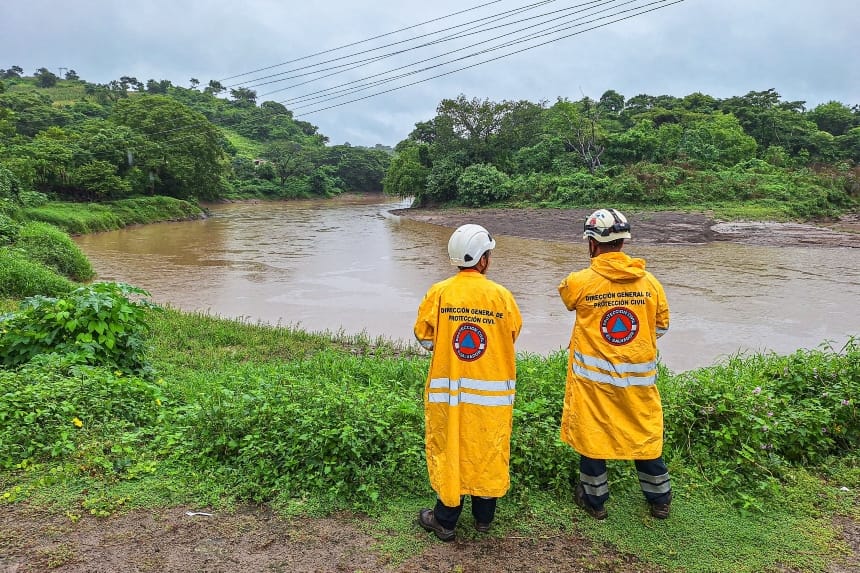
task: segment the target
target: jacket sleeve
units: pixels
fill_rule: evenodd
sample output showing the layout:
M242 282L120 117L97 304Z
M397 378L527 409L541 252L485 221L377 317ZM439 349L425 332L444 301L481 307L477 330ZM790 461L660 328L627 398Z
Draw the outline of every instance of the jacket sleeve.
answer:
M669 319L670 317L668 304L664 290L661 284L655 278L654 282L658 292L658 300L655 327L656 325L656 336L659 338L667 332L669 328Z
M430 289L419 306L417 319L413 331L415 336L420 345L428 350L433 350L435 343L436 326L438 313L437 310L438 298L434 289Z
M512 319L512 337L515 343L521 331L522 325L522 317L520 311L516 302L512 295L509 295L509 299L508 312Z
M582 288L578 285L574 279L574 273L570 273L557 287L560 296L566 307L570 311L574 311L579 300Z

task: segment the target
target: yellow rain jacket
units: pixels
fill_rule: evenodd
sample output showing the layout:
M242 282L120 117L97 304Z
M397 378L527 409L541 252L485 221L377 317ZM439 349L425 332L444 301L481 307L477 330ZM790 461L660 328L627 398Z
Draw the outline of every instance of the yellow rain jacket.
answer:
M653 275L645 270L645 261L618 251L593 257L590 268L572 273L560 283L558 291L568 310L577 312L570 342L566 390L561 426L561 438L581 454L594 459L655 459L663 454L663 419L660 395L656 386L657 352L656 339L669 328L669 310L663 287Z
M501 497L509 490L509 467L513 404L515 393L516 369L514 344L521 330L522 320L517 304L509 291L476 271L462 269L457 275L431 286L420 305L414 331L416 338L426 347L432 347L433 353L424 392L426 456L431 486L447 507L459 506L461 495Z

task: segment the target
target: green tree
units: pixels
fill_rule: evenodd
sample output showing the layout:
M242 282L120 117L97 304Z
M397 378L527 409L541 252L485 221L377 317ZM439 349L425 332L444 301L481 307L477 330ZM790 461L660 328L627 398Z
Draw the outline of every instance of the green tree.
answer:
M389 167L386 172L382 182L384 193L391 196L408 197L414 196L417 200L424 192L429 171L428 167L420 160L421 148L426 149L426 145L406 140L407 144L398 147Z
M58 80L58 77L47 69L43 67L38 69L34 75L37 81L37 86L44 88L49 88L55 86Z
M210 80L206 88L204 88L204 93L217 96L221 93L223 93L226 89L219 81L215 80Z
M614 90L608 90L603 93L598 101L597 106L601 113L618 115L623 111L625 103L625 99L623 95Z
M53 126L64 127L71 121L72 117L68 111L54 107L51 99L47 95L34 92L9 92L0 94L0 110L6 109L13 112L12 117L17 132L22 135L30 137Z
M158 81L154 79L149 79L146 83L146 92L152 94L167 94L170 87L172 87L172 83L168 80L162 80Z
M850 108L841 103L835 101L831 101L827 103L819 105L808 113L808 117L817 125L818 129L829 133L835 136L843 135L855 126L860 125L860 121L855 116Z
M91 200L99 200L120 198L131 191L131 183L117 175L117 167L111 163L99 160L95 160L83 165L75 167L70 174L70 185L79 189Z
M751 159L755 156L757 146L755 140L744 132L737 119L732 115L719 113L695 122L684 130L684 134L679 147L679 153L696 162L703 167L707 167L716 165L729 166Z
M0 78L7 79L20 78L23 73L23 68L17 65L13 65L8 69L4 70L0 70Z
M280 182L281 187L285 187L287 180L296 177L308 176L314 168L311 152L295 142L273 142L267 146L262 155L271 163Z
M256 105L257 93L251 89L243 87L232 89L230 89L230 94L235 104L241 107L252 107Z
M574 103L560 98L550 109L548 116L548 128L563 141L566 149L577 154L583 165L592 173L601 166L601 157L606 148L606 134L600 125L600 111L594 101L584 97L581 101Z
M213 198L219 196L222 188L223 154L220 144L220 132L203 115L168 97L156 95L120 100L112 109L110 121L118 125L128 127L145 138L146 143L134 151L141 170L150 179L150 192L182 198Z
M391 161L389 154L383 151L345 145L338 145L325 149L323 161L334 168L334 175L341 180L343 186L346 190L364 192L381 192L383 188L382 180Z

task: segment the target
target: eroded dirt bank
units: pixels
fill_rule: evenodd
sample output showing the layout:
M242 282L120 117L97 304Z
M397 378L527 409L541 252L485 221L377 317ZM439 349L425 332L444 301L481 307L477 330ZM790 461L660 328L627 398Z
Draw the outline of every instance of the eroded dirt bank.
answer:
M665 211L627 213L632 229L633 243L701 244L716 241L727 241L768 246L845 247L860 248L860 214L845 215L836 221L824 223L728 222L718 221L706 214ZM581 242L582 223L591 210L571 209L418 209L393 209L392 214L410 219L453 228L466 223L481 224L494 234L563 242Z

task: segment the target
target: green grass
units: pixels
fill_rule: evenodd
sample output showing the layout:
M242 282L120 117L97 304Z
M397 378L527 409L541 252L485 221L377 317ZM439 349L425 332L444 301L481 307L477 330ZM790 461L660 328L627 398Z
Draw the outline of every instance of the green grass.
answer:
M236 149L237 155L250 159L259 158L264 145L239 134L234 131L220 126L220 129L226 138L232 145Z
M377 539L376 549L398 564L438 543L414 525L416 510L434 503L423 461L421 393L428 360L422 351L381 340L280 328L169 309L147 315L151 325L149 358L157 373L151 382L163 403L156 424L140 428L87 421L73 455L25 462L16 469L0 472L0 504L24 501L63 513L104 515L136 508L159 508L185 505L230 511L246 501L263 502L285 517L325 516L335 511L353 512L362 528ZM759 499L759 508L740 512L731 493L713 490L707 467L699 475L679 454L670 461L675 495L671 518L663 523L649 517L630 462L610 462L611 494L608 520L596 523L574 506L567 483L575 461L571 449L558 441L558 419L563 391L564 355L520 355L514 455L512 490L500 502L491 538L516 537L537 538L581 535L592 539L596 556L606 546L669 573L819 571L848 553L832 524L834 515L860 519L860 459L855 455L836 456L814 468L785 467L778 495ZM745 368L714 370L715 375L751 377L762 368L754 361ZM310 433L297 442L307 444L298 460L283 452L297 441L289 433L304 428ZM319 451L331 453L330 472L314 471L314 459ZM478 539L466 510L460 537L467 543ZM326 477L345 470L353 472L344 484ZM794 357L823 369L825 357ZM373 442L373 430L390 425L382 441ZM389 443L397 444L393 452L380 452ZM13 306L13 302L0 300L0 308ZM265 464L279 459L273 472ZM765 365L772 359L755 357ZM357 488L369 486L365 496Z
M157 196L126 199L102 203L84 203L52 202L39 207L31 207L23 209L23 216L30 220L50 223L73 235L117 229L133 224L141 224L161 221L186 220L202 217L203 212L197 205L186 201L169 197Z
M31 78L23 78L12 83L10 82L7 86L9 92L13 93L18 92L34 92L47 95L54 101L55 105L62 104L71 104L85 99L85 86L83 82L75 81L59 80L55 86L48 88L44 88L38 87L35 83L36 80Z

